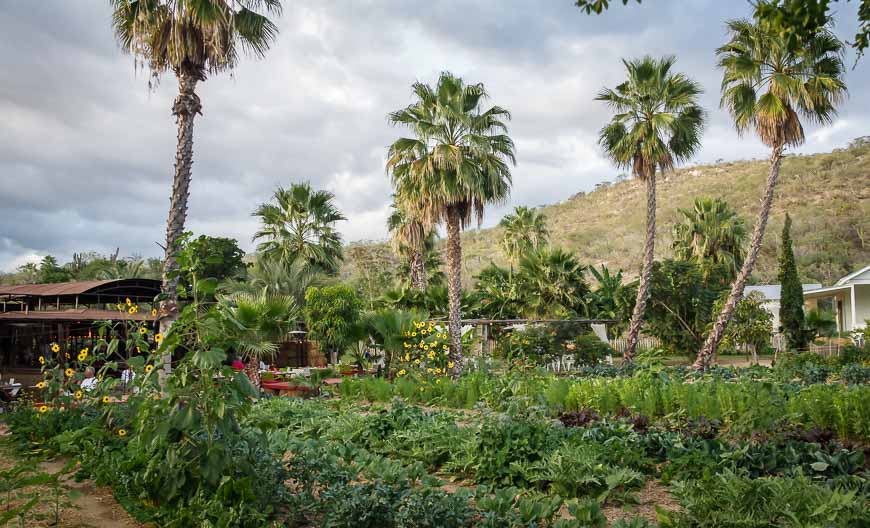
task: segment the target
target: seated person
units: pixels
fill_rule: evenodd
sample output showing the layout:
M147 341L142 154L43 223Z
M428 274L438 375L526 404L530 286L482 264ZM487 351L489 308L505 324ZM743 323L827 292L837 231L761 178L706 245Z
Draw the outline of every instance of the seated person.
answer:
M95 388L99 381L95 376L95 371L93 367L87 367L84 373L84 378L81 383L81 388L85 391L89 392Z

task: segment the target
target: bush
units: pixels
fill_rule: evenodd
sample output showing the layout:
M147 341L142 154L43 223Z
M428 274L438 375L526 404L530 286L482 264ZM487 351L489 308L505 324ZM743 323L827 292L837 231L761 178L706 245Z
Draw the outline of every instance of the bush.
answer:
M613 355L613 349L594 334L589 333L577 336L571 341L566 344L566 349L569 353L573 353L576 365L594 366L609 355Z

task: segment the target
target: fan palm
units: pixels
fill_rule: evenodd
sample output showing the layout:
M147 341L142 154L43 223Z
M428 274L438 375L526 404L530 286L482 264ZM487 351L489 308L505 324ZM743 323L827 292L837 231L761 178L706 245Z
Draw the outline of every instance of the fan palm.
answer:
M730 41L718 49L719 67L723 69L722 96L721 103L730 113L740 134L753 128L763 143L771 149L770 166L758 216L745 260L733 284L729 295L693 365L702 370L709 365L724 334L725 328L743 294L745 284L753 269L760 249L773 200L784 149L804 143L804 132L799 115L814 123L829 124L836 114L836 107L846 94L843 59L844 46L826 27L791 47L777 32L746 20L735 20L728 23Z
M321 276L309 267L300 263L296 263L288 267L277 261L259 258L252 265L246 269L246 276L240 280L230 280L220 285L220 291L231 293L265 294L276 296L291 296L300 307L304 302L304 295L309 287L321 285Z
M585 268L572 253L558 248L535 251L527 254L520 259L519 282L526 293L524 301L525 316L533 318L558 317L585 312L585 298L589 291L584 276Z
M482 84L466 84L459 78L445 72L441 74L435 88L419 82L413 85L416 102L389 115L391 123L408 127L415 137L397 139L389 149L387 167L398 195L418 205L421 211L435 222L445 221L447 229L447 258L449 301L449 325L451 355L458 373L461 363L461 253L460 232L475 216L480 224L486 204L504 202L509 195L511 182L510 164L515 162L513 142L507 133L506 121L511 117L506 109L495 105L485 110L481 107L488 94Z
M180 92L173 102L172 112L176 119L178 131L174 175L167 226L162 291L166 298L161 304L160 312L161 330L165 332L178 316L177 295L178 276L174 253L185 224L193 158L193 135L194 117L201 112L201 103L196 91L197 82L206 81L207 75L232 70L238 62L240 53L246 51L258 57L263 56L277 35L277 28L260 10L270 15L280 15L281 7L279 0L109 0L113 11L113 27L118 41L124 50L134 55L137 61L147 64L154 79L168 70L175 74Z
M499 224L504 230L501 242L502 248L512 266L516 264L522 254L531 251L536 251L548 243L549 233L546 223L546 216L538 211L527 207L520 206L515 208L513 213L506 215Z
M694 200L692 209L679 209L679 213L683 216L682 222L675 225L673 229L673 247L676 259L696 262L705 271L705 277L709 276L711 267L720 266L728 270L733 279L742 265L744 256L743 243L747 234L743 222L733 210L729 209L727 203L719 199L699 198Z
M678 162L689 159L699 148L705 114L697 102L702 91L700 85L682 74L671 71L676 59L671 56L659 59L646 57L633 61L624 61L629 78L614 89L604 89L596 98L605 102L616 112L611 121L600 131L599 142L608 157L620 167L631 168L635 177L645 181L647 192L646 231L638 290L629 327L627 348L624 353L625 360L631 361L635 353L649 293L649 285L654 252L656 199L656 171L671 170Z
M267 203L260 205L253 215L261 218L261 229L254 234L253 240L263 239L257 249L265 259L274 260L289 268L297 263L312 269L333 273L337 271L342 255L342 240L340 234L334 229L334 223L346 219L333 204L334 196L330 191L314 191L309 183L293 183L289 189L278 187L273 196L274 203Z
M394 197L391 213L387 221L387 226L392 236L391 240L393 249L396 254L407 259L410 267L410 279L412 287L425 291L427 284L425 261L423 253L426 242L432 232L432 225L411 204Z
M621 269L614 274L606 266L602 265L600 270L590 266L589 271L598 283L598 288L588 296L589 302L590 315L600 319L613 319L617 322L606 330L611 338L615 338L623 331L631 312L632 304L630 287L623 283L623 273Z
M234 343L246 364L245 371L254 386L260 387L259 365L261 360L274 357L279 348L278 342L285 340L291 330L295 329L299 311L296 303L292 297L284 295L274 295L263 292L256 294L243 292L221 297L217 305L224 335L230 337L229 341Z

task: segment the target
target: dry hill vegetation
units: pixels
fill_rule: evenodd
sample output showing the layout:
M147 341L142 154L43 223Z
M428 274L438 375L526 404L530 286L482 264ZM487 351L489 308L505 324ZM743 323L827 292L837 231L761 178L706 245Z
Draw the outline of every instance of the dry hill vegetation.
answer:
M828 284L870 262L870 137L856 139L848 148L821 154L788 157L784 160L774 207L754 276L756 282L776 282L776 256L786 210L792 217L796 259L803 280ZM561 203L544 207L553 244L575 251L583 262L590 265L604 264L613 269L624 269L629 276L636 275L643 243L644 191L642 182L630 180L602 187L590 193L580 193ZM660 177L659 187L656 258L670 257L671 227L679 218L678 208L688 208L695 197L722 198L743 217L751 233L768 167L766 160L717 163L680 169ZM502 229L496 227L466 232L462 238L466 279L493 260L500 264L506 263L498 244Z

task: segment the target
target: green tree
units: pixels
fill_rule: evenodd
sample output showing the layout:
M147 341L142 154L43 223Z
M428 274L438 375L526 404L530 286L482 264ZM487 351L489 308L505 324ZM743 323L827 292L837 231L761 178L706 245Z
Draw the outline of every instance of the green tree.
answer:
M261 219L261 229L254 234L253 240L263 239L256 250L266 259L271 259L280 262L286 267L299 263L330 274L335 273L342 258L342 240L340 234L335 230L334 223L346 219L334 205L334 195L327 191L316 191L307 183L293 183L289 189L279 187L274 191L273 202L261 204L253 214Z
M507 133L505 121L511 117L507 110L498 106L482 109L487 93L482 84L465 84L462 79L446 72L441 74L435 88L419 82L412 85L416 101L406 108L394 112L389 116L392 123L408 127L413 133L413 137L397 139L390 147L387 164L397 194L414 203L434 222L445 221L447 229L447 261L449 300L449 331L451 339L451 355L458 373L462 363L461 328L461 252L460 231L475 216L480 223L486 204L503 202L509 196L511 181L510 164L515 162L513 142Z
M494 319L509 319L520 318L523 312L523 297L520 292L521 287L510 271L492 263L477 274L474 292L474 296L476 304L476 311L483 317Z
M236 240L229 238L201 235L187 243L191 250L202 258L198 259L201 269L194 270L200 278L213 278L219 281L224 281L239 277L244 275L246 267L243 259L245 255L244 251L240 249Z
M628 345L624 353L624 360L631 361L634 356L648 298L654 251L656 200L656 171L670 171L678 162L690 158L699 148L705 114L697 102L702 91L700 85L683 74L671 72L676 58L668 57L660 59L645 57L635 61L624 61L629 78L614 89L605 89L598 95L597 100L604 101L616 112L612 119L600 132L599 142L610 159L620 167L631 168L635 177L645 181L647 190L646 231L638 290L628 332Z
M760 292L753 292L740 300L734 312L733 318L727 329L722 342L723 347L736 351L741 346L747 346L752 354L754 363L758 363L757 352L766 350L770 345L771 336L773 332L773 316L764 306L764 299ZM727 299L724 295L718 299L716 304L713 308L712 313L716 313Z
M622 269L613 274L606 266L602 265L600 270L590 266L589 271L598 283L598 287L587 296L587 307L590 317L602 319L613 319L617 322L607 327L608 335L613 338L621 334L627 326L632 311L632 288L623 282L623 274Z
M278 351L280 341L285 341L289 336L289 332L295 329L299 310L292 296L270 294L264 291L256 294L242 292L219 297L217 307L224 334L246 363L245 372L254 387L260 387L259 365L262 360L273 358Z
M665 348L676 354L685 354L691 358L702 342L713 315L713 305L725 289L723 280L724 270L715 270L705 278L704 270L694 262L667 259L654 263L651 278L651 290L650 303L645 324L645 332L661 340Z
M549 233L546 223L546 216L540 212L527 207L520 206L515 208L513 213L507 215L498 223L504 230L501 242L502 248L512 267L517 264L523 254L541 249L548 243Z
M355 326L358 322L360 317L361 301L354 289L343 285L334 285L319 288L315 287L309 288L305 295L305 305L304 310L309 339L319 343L324 352L330 354L331 362L336 363L339 355L353 340Z
M804 310L803 287L799 277L795 261L790 232L792 223L790 216L786 214L779 257L778 279L781 286L779 318L784 336L790 349L804 349L807 345L807 336L804 319Z
M731 280L735 277L742 264L744 256L743 244L746 237L746 231L742 220L722 199L696 198L691 209L678 209L683 219L673 227L673 248L676 259L689 260L697 263L707 272L714 267L724 266L729 272Z
M589 291L584 275L586 268L577 259L573 253L557 248L549 248L525 254L521 259L517 279L522 296L523 314L530 318L562 318L586 313L585 299Z
M396 272L396 263L394 257L385 245L363 243L350 245L346 250L347 262L353 273L349 281L361 295L369 309L373 309L382 296L384 291L388 290L394 283Z
M728 23L730 41L718 49L719 65L724 71L722 87L722 106L728 109L740 134L752 127L763 143L771 149L770 167L758 216L744 263L733 284L729 295L695 361L694 368L703 369L708 368L735 308L742 296L745 284L753 269L759 253L772 204L784 149L788 146L798 146L804 142L804 133L799 113L812 122L824 124L831 122L836 113L836 106L845 95L843 56L843 45L829 30L823 29L814 33L794 49L777 33L763 26L744 20L733 20Z
M72 280L72 274L67 268L60 266L56 258L50 255L46 255L39 264L37 279L39 283L57 283L66 282Z
M405 333L412 331L414 323L425 319L425 315L418 314L417 312L391 308L384 308L368 314L363 318L363 323L373 341L381 348L384 354L384 374L389 375L391 366L398 354L402 353L405 342Z
M391 213L387 221L387 226L391 234L391 244L396 255L404 258L409 262L411 286L420 290L425 290L427 285L427 279L424 255L426 241L432 233L432 224L418 207L410 201L394 197Z
M203 109L195 86L211 75L234 69L243 50L261 58L277 36L277 26L257 10L263 8L268 15L280 15L281 3L276 0L109 0L113 11L112 24L118 41L123 49L148 66L153 78L169 70L177 79L179 92L171 107L178 128L175 167L167 226L162 289L166 299L161 302L160 315L161 330L165 333L178 316L177 293L178 274L175 253L178 248L177 241L184 231L193 160L193 141L194 119Z

